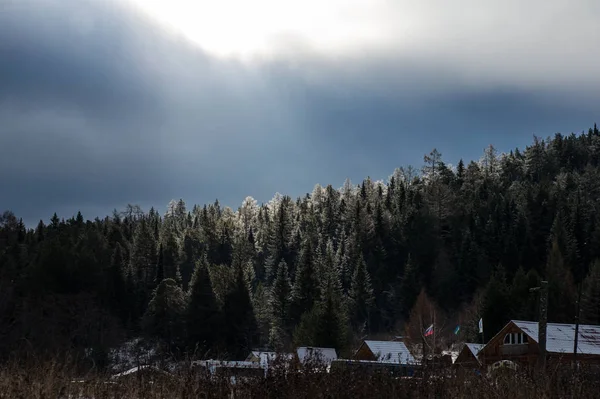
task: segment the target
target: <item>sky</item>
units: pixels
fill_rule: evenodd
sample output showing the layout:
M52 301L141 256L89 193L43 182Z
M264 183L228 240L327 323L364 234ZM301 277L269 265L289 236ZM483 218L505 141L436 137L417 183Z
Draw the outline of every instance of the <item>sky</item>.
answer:
M81 211L86 218L102 217L130 203L165 211L169 200L183 198L189 206L216 200L235 209L247 195L265 203L277 192L295 197L311 192L315 184L341 186L347 177L356 183L367 177L385 180L398 166L422 167L424 155L436 147L448 163L479 158L490 143L502 152L531 144L533 137L584 131L600 120L600 39L600 3L595 0L453 0L335 0L323 1L251 0L191 1L177 0L0 0L0 210L9 209L31 226L55 213L67 218Z

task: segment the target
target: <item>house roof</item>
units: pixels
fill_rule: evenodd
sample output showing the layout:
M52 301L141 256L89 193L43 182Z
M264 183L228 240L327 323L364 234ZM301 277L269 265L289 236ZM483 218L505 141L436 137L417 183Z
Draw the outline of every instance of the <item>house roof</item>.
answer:
M476 358L478 354L481 349L485 346L484 344L472 343L465 343L465 345L471 352Z
M274 361L279 358L286 360L291 360L293 355L286 353L269 352L259 351L252 351L247 358L246 361L252 361L252 358L258 359L258 363L265 368L270 362Z
M334 348L303 347L298 347L297 352L298 358L301 363L303 363L310 359L313 361L321 362L326 364L330 364L332 360L337 360L337 354Z
M416 363L414 358L404 343L399 341L375 341L367 340L363 342L377 358L379 362L389 363L410 364Z
M547 328L546 348L548 353L572 353L574 348L575 324L570 324L548 323ZM584 325L580 324L578 335L578 348L577 353L587 355L600 355L600 326L592 325ZM512 320L512 322L526 334L531 339L536 342L538 341L538 322Z
M119 378L125 376L144 370L152 371L158 373L167 375L168 373L154 366L148 365L140 365L142 366L137 366L120 373L114 375L110 378L116 379L114 378Z

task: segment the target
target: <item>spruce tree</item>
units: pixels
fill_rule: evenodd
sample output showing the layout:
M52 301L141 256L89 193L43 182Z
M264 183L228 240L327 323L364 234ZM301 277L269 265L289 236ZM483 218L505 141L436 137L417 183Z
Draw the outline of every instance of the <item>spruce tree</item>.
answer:
M214 293L208 268L208 262L205 254L197 263L190 283L189 294L189 303L186 310L185 317L187 332L187 339L188 343L192 348L196 347L208 349L214 346L219 336L218 334L223 326L220 313Z
M126 322L126 314L124 311L127 305L125 296L126 292L125 271L125 263L123 255L123 250L120 244L116 242L116 244L108 271L107 288L105 294L110 302L111 309L117 313Z
M566 323L571 321L575 311L575 288L572 275L566 266L557 240L553 240L552 247L549 255L546 270L546 277L548 280L548 305L549 321Z
M186 307L186 298L182 290L173 279L163 279L153 293L152 298L143 317L142 324L143 330L148 336L157 338L165 345L167 349L173 349L183 344L184 334L184 314Z
M157 265L156 282L157 286L165 277L164 262L164 252L162 244L160 244Z
M230 356L234 359L244 356L251 350L258 341L258 332L256 319L254 314L250 296L244 276L243 270L240 266L235 272L235 277L232 286L224 299L223 309L224 323L225 328L221 333Z
M291 286L286 262L282 260L277 268L276 277L273 283L269 299L269 303L271 311L271 319L270 342L272 347L279 350L285 348L288 340L289 316L289 309L291 290Z
M179 255L180 251L179 246L174 231L168 231L164 240L164 247L162 243L161 245L163 253L164 269L164 278L171 278L181 284L181 274L179 270L179 262L180 264Z
M152 232L148 224L145 220L141 220L136 226L133 241L130 257L130 263L132 268L136 274L137 279L145 290L153 289L156 275L157 249L156 241Z
M600 260L596 260L591 267L590 270L583 283L583 287L581 309L581 319L584 324L600 325Z
M360 253L356 260L356 264L353 275L351 289L349 295L351 303L350 308L351 309L350 313L351 321L355 329L362 330L365 326L367 331L370 329L369 318L374 302L374 297L369 274L364 259Z
M182 280L182 286L184 290L188 290L195 267L196 261L200 258L201 248L202 245L197 231L189 230L185 234L183 240L183 244L180 249L180 253L178 257L179 261L179 269Z
M323 277L321 283L321 297L318 303L318 321L315 334L315 345L340 349L345 346L347 336L346 331L347 322L346 309L342 299L342 289L340 279L339 270L335 262L335 257L333 248L333 244L330 240L327 244L323 262Z
M483 317L485 329L485 333L487 337L493 337L510 320L511 310L511 305L510 290L506 280L505 270L500 264L493 273L485 289L483 309Z
M298 323L303 312L311 310L318 299L320 294L319 290L318 271L316 263L317 260L315 256L312 243L310 237L306 237L303 242L298 265L296 269L296 274L292 291L292 296L290 308L290 318L294 324Z
M408 317L409 313L413 306L421 290L421 285L419 273L417 266L409 254L404 270L404 274L401 280L400 287L399 297L401 312L404 317Z

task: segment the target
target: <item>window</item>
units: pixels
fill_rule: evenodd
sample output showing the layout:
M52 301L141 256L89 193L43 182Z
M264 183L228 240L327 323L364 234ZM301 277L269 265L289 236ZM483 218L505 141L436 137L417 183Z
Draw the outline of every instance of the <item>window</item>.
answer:
M523 333L510 333L505 336L504 340L504 344L507 345L515 345L526 344L528 343L527 336Z

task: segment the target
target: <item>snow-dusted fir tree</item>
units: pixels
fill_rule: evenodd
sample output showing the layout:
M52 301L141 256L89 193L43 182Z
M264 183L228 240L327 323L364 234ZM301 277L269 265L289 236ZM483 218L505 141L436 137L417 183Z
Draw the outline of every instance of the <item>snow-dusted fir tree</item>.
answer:
M310 311L320 296L317 263L318 259L316 259L311 237L308 236L304 238L298 264L296 268L296 272L292 291L292 295L290 309L290 315L293 323L298 323L303 312Z
M374 294L366 264L361 253L359 252L354 264L356 264L352 280L351 289L349 295L351 301L350 308L350 315L353 326L357 329L361 329L361 326L366 325L368 330L368 325L370 312L374 304Z
M188 294L189 302L185 314L188 344L192 347L198 346L199 348L210 349L218 339L218 332L222 325L221 321L221 316L213 289L208 267L208 262L205 254L197 263L191 280Z
M269 299L269 303L271 311L271 316L270 343L272 347L279 350L284 349L288 342L288 330L290 325L289 314L289 310L291 291L291 286L286 262L283 259L279 264L276 273L276 277L271 288Z

